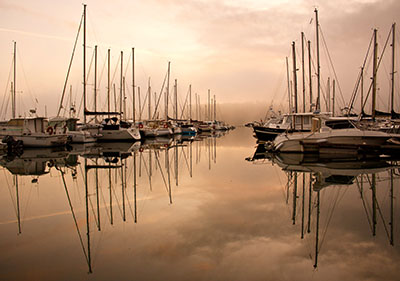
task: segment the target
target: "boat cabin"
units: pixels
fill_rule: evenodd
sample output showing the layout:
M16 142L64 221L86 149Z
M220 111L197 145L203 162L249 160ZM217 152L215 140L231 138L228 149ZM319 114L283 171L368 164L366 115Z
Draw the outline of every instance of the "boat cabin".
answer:
M6 131L13 131L24 134L40 133L44 133L45 132L45 128L47 128L48 122L46 118L42 117L31 117L27 118L13 118L3 125L1 129L3 132Z

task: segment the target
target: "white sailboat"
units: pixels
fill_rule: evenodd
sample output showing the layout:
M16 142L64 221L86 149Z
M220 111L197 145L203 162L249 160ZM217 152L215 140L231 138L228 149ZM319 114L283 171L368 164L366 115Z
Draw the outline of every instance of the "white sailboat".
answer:
M14 42L14 59L13 64L14 80L12 92L12 118L8 121L0 123L0 137L3 139L11 139L15 141L20 141L24 147L44 147L61 146L67 144L67 136L65 133L55 134L53 128L48 126L48 120L43 117L16 117L16 42Z

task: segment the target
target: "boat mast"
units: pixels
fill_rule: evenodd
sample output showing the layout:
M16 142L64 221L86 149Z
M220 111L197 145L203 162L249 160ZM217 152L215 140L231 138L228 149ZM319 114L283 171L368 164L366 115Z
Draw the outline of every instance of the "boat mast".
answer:
M292 44L292 48L293 64L293 73L294 87L294 91L295 113L298 113L298 105L297 88L297 75L296 58L295 47L295 43L293 40Z
M320 62L319 43L319 28L318 15L318 11L319 10L315 9L316 23L316 39L317 49L316 47L317 53L317 97L316 110L319 111L320 111L320 87L321 89L320 80Z
M12 96L12 118L15 118L16 116L16 41L14 41L14 49L13 66L13 79Z
M372 101L372 119L375 120L376 110L376 100L377 80L377 48L378 50L377 41L377 29L374 29L374 45L373 64L373 75L372 80L373 78Z
M148 83L148 120L151 120L151 79L149 76Z
M297 224L296 223L296 219L297 201L297 196L298 178L298 173L296 172L294 172L294 177L293 200L292 220L293 225Z
M287 75L288 91L289 108L289 113L291 113L292 109L291 96L291 92L290 79L289 70L288 57L286 57L286 61Z
M89 196L88 185L88 181L87 168L86 170L87 164L87 159L85 159L85 179L84 177L85 185L85 204L86 208L85 209L86 213L86 217L87 243L87 260L89 269L89 273L92 273L91 261L90 242L90 223L89 218L90 220L89 213Z
M127 115L126 112L127 114L126 103L126 87L125 89L126 83L125 76L123 76L123 85L122 83L123 87L123 108L124 118L125 122L127 119Z
M391 85L391 111L392 119L395 115L394 106L394 83L395 65L395 29L396 23L393 23L392 28L392 60Z
M141 100L140 89L140 85L138 88L138 95L139 111L139 121L143 120L142 119L142 113Z
M301 39L302 57L302 79L303 89L302 87L303 95L303 112L306 112L306 105L305 100L306 102L305 95L305 76L304 69L305 71L304 62L304 32L301 32Z
M390 216L390 243L393 247L394 243L394 232L393 234L394 226L393 224L394 220L394 211L393 213L394 201L393 191L394 183L394 171L392 168L390 171L390 197L391 201Z
M134 56L135 52L134 53L134 48L132 48L132 92L133 90L132 99L132 107L133 105L132 120L132 121L134 125L136 121L135 118L135 70L134 66L135 60Z
M312 78L311 71L312 73L311 64L311 43L309 39L307 43L308 45L308 51L309 71L309 82L310 100L310 111L312 111L313 98L312 95Z
M191 87L191 83L189 86L189 119L191 123L192 115L192 96Z
M361 95L361 113L363 117L364 114L364 108L363 104L364 94L364 68L362 65L361 70L361 90L360 88Z
M83 4L84 8L83 27L84 27L83 32L83 100L84 106L83 104L84 110L84 122L86 125L86 109L87 111L86 104L86 4Z
M211 120L211 116L210 112L211 108L210 103L210 89L208 89L208 105L207 103L208 107L208 110L207 115L208 113L207 117L207 121L210 120Z
M175 112L174 112L175 114L174 115L176 121L178 118L178 108L177 93L177 79L175 79L174 90L175 107Z
M121 56L120 73L120 107L119 111L120 115L120 120L122 120L123 114L122 99L123 101L123 51L121 51Z
M94 48L95 55L94 78L94 111L97 112L97 45L95 45L95 50ZM96 118L97 120L97 115Z
M336 85L336 81L337 80L333 79L333 84L332 88L333 86L332 91L333 91L332 96L332 116L335 116L335 95Z
M107 98L108 112L110 113L111 110L110 107L111 106L110 103L110 49L108 49L108 70L107 87ZM110 114L109 115L108 113L108 118L110 118Z
M133 179L134 197L134 222L137 223L137 184L136 161L137 152L135 151L134 150L133 161Z
M316 230L315 253L315 259L314 268L317 268L318 263L318 259L319 247L318 248L319 240L319 229L320 211L320 190L318 190L317 193L317 213L316 226Z
M168 106L169 90L170 74L170 66L171 62L168 62L167 83L166 91L165 102L165 118L167 122L168 120Z
M18 177L16 174L14 180L15 181L16 193L16 197L17 211L18 229L18 234L20 234L22 233L21 228L21 215L20 210L19 193Z
M214 94L214 121L216 121L217 120L216 115L216 97Z

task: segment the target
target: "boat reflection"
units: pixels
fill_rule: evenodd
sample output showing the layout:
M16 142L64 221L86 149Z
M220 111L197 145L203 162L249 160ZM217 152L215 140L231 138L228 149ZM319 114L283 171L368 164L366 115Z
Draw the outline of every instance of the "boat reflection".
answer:
M16 194L18 233L21 234L21 217L19 205L19 199L18 176L29 176L34 177L31 183L38 183L39 177L56 176L61 179L64 194L82 250L89 273L93 272L93 262L91 250L94 241L98 241L93 236L101 236L101 232L108 226L131 222L136 225L140 222L139 215L138 201L148 200L151 196L138 199L141 195L146 194L145 189L150 192L164 188L168 204L173 204L174 186L179 186L181 176L188 176L192 179L194 164L199 164L201 158L208 159L210 170L212 161L216 162L217 139L225 134L210 134L206 136L199 134L195 137L191 136L183 136L172 138L157 137L134 143L114 143L110 142L82 144L73 144L66 150L44 149L26 150L20 155L7 155L0 159L0 163L13 178ZM77 192L76 187L84 192Z
M267 164L278 166L284 173L287 179L285 190L286 203L291 212L291 218L293 225L297 224L297 216L301 213L300 237L303 239L313 237L315 248L313 255L314 265L317 269L320 250L326 236L328 227L332 219L335 209L339 208L339 204L349 189L355 189L361 200L361 205L365 212L372 236L377 236L377 228L379 217L383 223L383 227L388 237L390 245L394 246L394 186L399 184L400 178L400 163L395 159L364 155L361 159L357 156L351 155L340 155L336 158L326 157L322 154L315 154L281 153L276 154L266 152L263 145L258 145L253 155L245 159L255 164ZM321 232L320 227L323 217L325 217L324 228ZM389 190L390 200L383 198ZM352 202L352 206L360 202ZM387 217L390 218L387 224Z

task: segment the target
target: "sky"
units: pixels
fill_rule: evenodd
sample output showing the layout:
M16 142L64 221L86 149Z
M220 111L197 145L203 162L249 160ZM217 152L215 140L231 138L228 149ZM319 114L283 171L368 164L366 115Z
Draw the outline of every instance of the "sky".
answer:
M235 105L233 111L224 115L235 116L240 109L242 119L261 118L271 104L276 108L287 107L286 57L289 57L289 64L292 69L292 41L296 44L298 90L302 92L301 67L301 31L311 43L312 55L315 58L315 18L314 9L318 8L320 29L321 61L322 84L327 88L327 78L337 80L337 108L343 107L349 101L374 28L378 29L379 46L383 46L393 22L399 22L400 1L390 0L344 0L332 1L298 0L293 1L221 0L175 0L121 1L87 0L87 42L88 92L93 92L93 46L98 45L98 94L101 106L105 104L107 75L106 62L107 49L111 49L111 77L118 93L120 86L120 53L123 52L124 66L128 96L132 94L131 67L131 50L135 47L135 85L141 88L141 99L142 103L150 78L152 91L159 94L168 65L171 61L171 88L176 78L180 107L184 104L189 86L192 85L192 103L197 93L202 104L207 103L207 93L210 88L211 97L216 96L219 112L225 104ZM0 69L1 111L0 116L4 119L5 108L9 108L10 84L12 76L13 41L17 42L17 113L25 116L30 109L35 108L42 115L53 116L57 113L76 36L83 10L82 1L52 1L46 0L30 1L22 0L18 1L0 0L0 58L2 62ZM82 92L82 40L80 37L73 62L67 88L76 104L80 104ZM389 83L390 62L383 65L377 91L386 92ZM388 98L384 95L377 103L384 109L388 108ZM313 80L315 85L315 73L313 69ZM331 59L334 68L328 63Z

